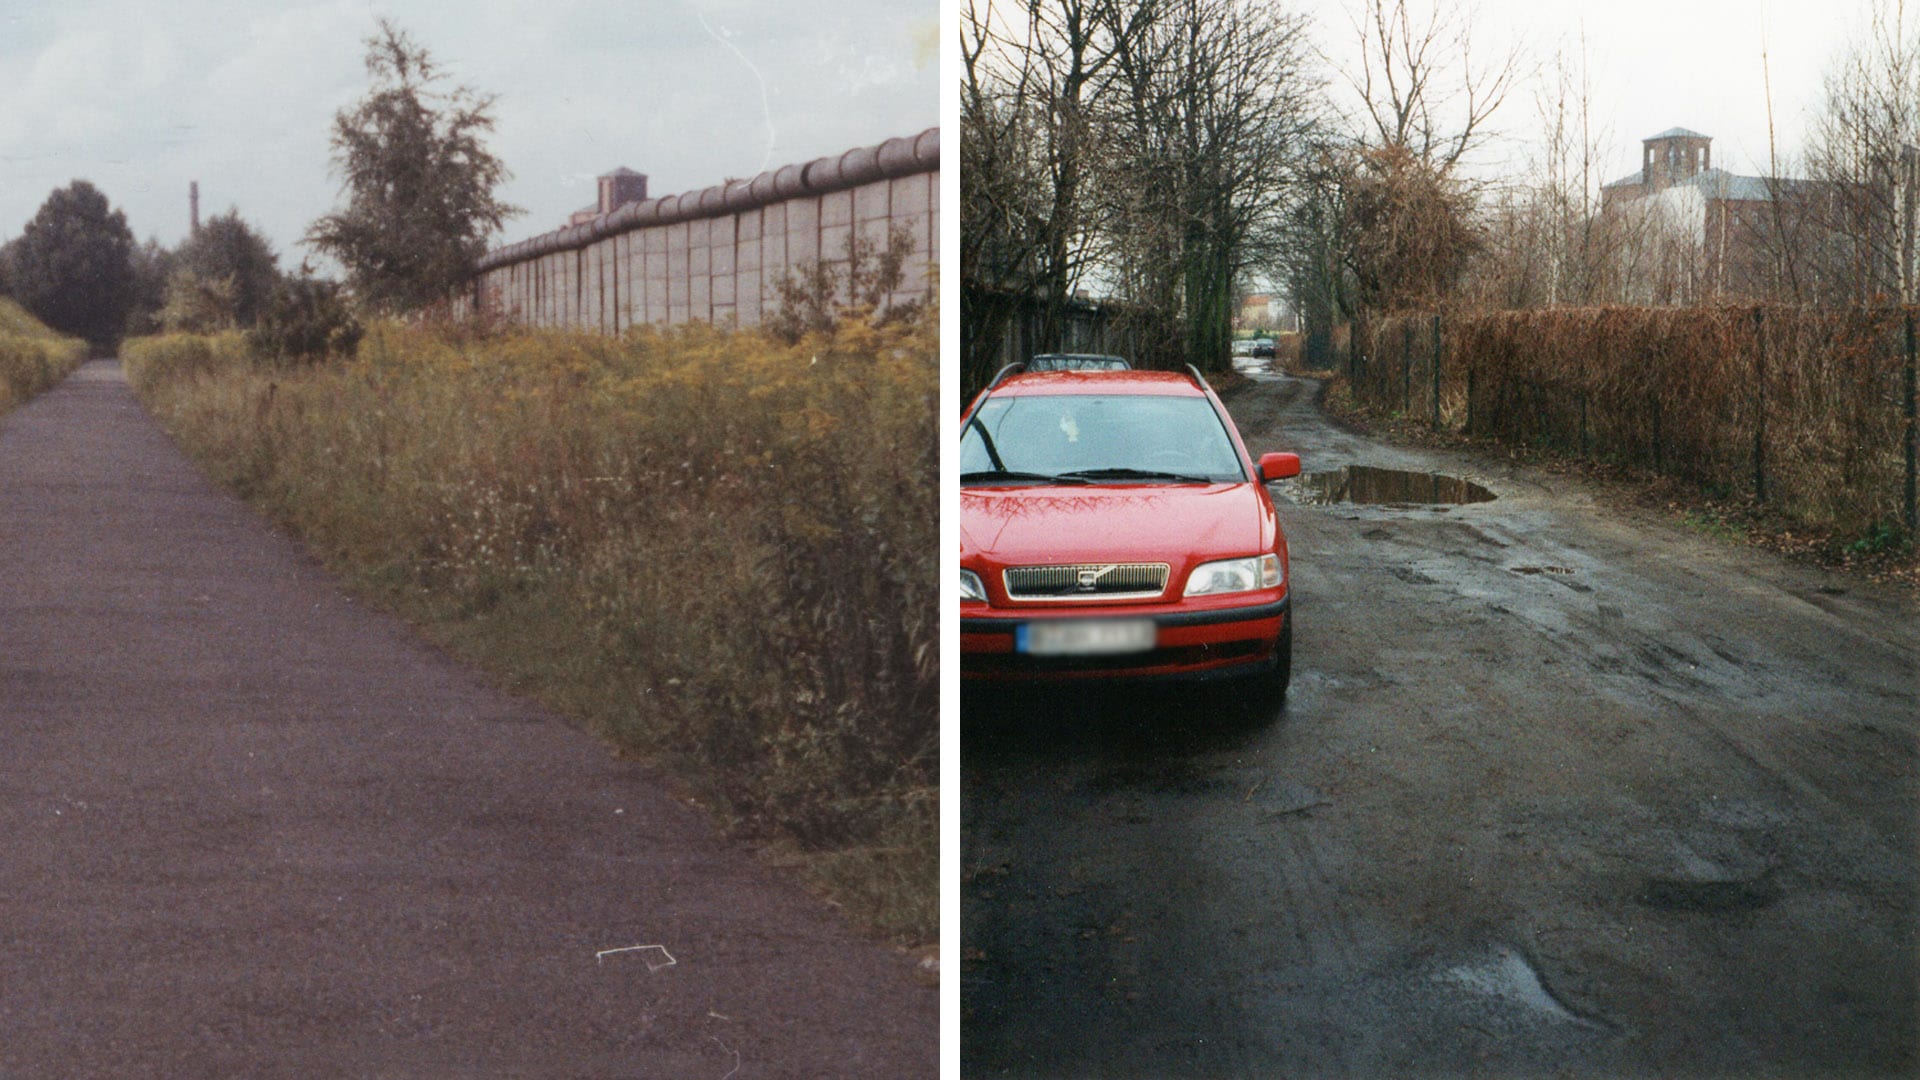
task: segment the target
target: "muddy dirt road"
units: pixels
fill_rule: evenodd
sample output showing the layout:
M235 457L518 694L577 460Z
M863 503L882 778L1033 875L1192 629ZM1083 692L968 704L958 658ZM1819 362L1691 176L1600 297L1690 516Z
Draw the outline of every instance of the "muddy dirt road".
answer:
M1328 425L1312 405L1311 384L1269 376L1229 401L1253 452L1299 450L1309 471L1359 464L1467 475L1498 499L1447 508L1281 504L1293 552L1296 627L1294 692L1277 722L1235 722L1222 704L1178 693L965 695L963 781L963 1058L968 1076L1701 1076L1912 1075L1916 1067L1916 724L1920 714L1920 613L1902 599L1598 506L1572 482L1480 458L1391 448Z
M704 817L663 794L667 784L528 704L495 691L393 622L348 600L298 546L213 489L139 410L114 364L100 363L0 421L0 955L0 1077L907 1077L937 1072L937 991L914 983L906 961L852 933L811 898L717 836Z

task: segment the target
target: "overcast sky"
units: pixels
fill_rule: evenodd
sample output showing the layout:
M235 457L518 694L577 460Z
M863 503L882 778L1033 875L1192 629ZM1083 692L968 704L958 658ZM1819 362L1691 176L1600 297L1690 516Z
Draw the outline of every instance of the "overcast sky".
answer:
M1771 84L1777 146L1784 158L1801 150L1810 113L1818 107L1823 72L1850 35L1866 25L1867 0L1477 0L1476 45L1522 41L1529 64L1548 64L1557 48L1578 59L1583 31L1592 83L1591 116L1596 127L1611 130L1611 150L1602 171L1608 182L1640 168L1640 140L1679 125L1713 137L1713 164L1740 173L1764 173L1768 162L1767 96L1761 56L1764 48ZM1356 50L1350 13L1359 0L1305 0L1301 7L1316 20L1315 37L1333 61L1346 63ZM1518 170L1539 127L1539 112L1530 86L1514 93L1496 116L1496 126L1511 137L1503 151Z
M594 198L593 176L622 164L649 174L653 194L666 194L919 131L939 122L937 36L958 12L950 0L944 25L932 0L540 0L397 5L354 0L270 4L249 0L0 0L0 238L15 236L52 189L84 176L126 211L136 236L174 244L187 232L186 184L201 181L203 216L234 207L266 233L289 266L304 254L294 244L309 222L337 203L326 146L330 117L366 90L362 41L386 13L426 44L455 80L499 96L496 147L515 174L503 195L529 212L509 225L503 243L548 230ZM1865 16L1868 0L1577 0L1479 0L1476 35L1489 46L1517 37L1532 64L1586 41L1595 122L1611 134L1607 180L1637 169L1640 139L1677 124L1713 136L1715 163L1744 173L1766 168L1768 123L1760 53L1767 48L1781 153L1797 153L1827 65ZM1332 61L1351 57L1350 0L1298 0ZM1512 137L1500 153L1518 169L1538 121L1530 87L1511 97L1497 122Z
M243 0L0 0L0 239L16 237L50 192L76 178L90 179L126 214L136 237L175 245L188 231L188 183L200 181L202 218L233 208L267 235L287 269L306 254L295 244L310 222L335 207L339 189L328 168L330 118L367 90L363 43L380 15L390 15L429 49L454 81L498 95L495 149L515 174L502 195L529 212L508 224L503 243L550 230L595 198L594 176L623 164L650 176L650 195L668 194L921 131L939 123L937 0L463 0L459 3L271 2Z

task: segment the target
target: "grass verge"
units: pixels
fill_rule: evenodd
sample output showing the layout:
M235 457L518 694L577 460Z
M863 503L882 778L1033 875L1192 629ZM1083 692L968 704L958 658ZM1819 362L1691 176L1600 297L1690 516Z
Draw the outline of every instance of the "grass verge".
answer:
M353 360L297 368L259 363L240 334L138 338L122 349L132 383L148 407L210 474L292 529L361 591L419 625L430 637L668 772L736 834L755 838L854 919L905 945L938 940L937 331L933 319L882 328L857 319L792 346L705 326L635 330L619 340L584 334L374 325Z

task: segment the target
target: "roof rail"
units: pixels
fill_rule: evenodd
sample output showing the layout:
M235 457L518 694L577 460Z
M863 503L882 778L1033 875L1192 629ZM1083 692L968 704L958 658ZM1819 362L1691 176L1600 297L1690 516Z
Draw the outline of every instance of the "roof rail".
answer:
M996 387L1008 376L1024 371L1027 365L1025 361L1016 361L1005 366L997 372L985 389L990 391Z
M1211 392L1211 387L1197 367L1191 363L1184 365L1186 370L1194 379L1202 389Z

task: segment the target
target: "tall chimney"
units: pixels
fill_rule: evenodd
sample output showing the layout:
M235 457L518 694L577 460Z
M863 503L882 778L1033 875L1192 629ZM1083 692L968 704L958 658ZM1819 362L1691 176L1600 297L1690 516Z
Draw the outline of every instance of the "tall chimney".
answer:
M197 181L190 181L190 219L191 233L196 236L200 227L199 204L199 190Z

